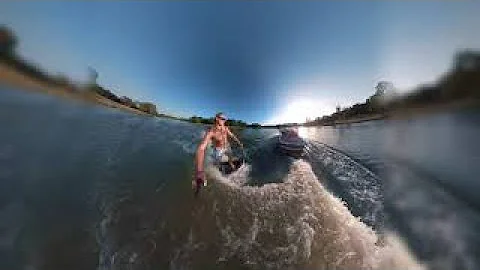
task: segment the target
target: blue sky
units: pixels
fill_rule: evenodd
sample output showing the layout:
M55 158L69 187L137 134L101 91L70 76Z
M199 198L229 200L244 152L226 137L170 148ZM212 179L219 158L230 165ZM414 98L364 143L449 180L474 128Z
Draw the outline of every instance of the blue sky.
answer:
M217 111L224 111L228 116L250 122L271 123L301 121L333 112L336 105L347 106L363 101L374 92L373 88L378 80L390 80L403 92L419 84L433 81L450 67L453 55L457 50L465 48L480 49L480 32L474 27L480 25L480 2L433 1L417 2L342 1L338 2L272 2L268 1L226 2L193 1L185 2L124 1L86 2L12 2L0 2L0 23L11 27L20 38L19 54L55 74L62 73L80 81L87 79L89 65L99 71L99 82L117 94L156 103L160 111L181 116L211 116Z

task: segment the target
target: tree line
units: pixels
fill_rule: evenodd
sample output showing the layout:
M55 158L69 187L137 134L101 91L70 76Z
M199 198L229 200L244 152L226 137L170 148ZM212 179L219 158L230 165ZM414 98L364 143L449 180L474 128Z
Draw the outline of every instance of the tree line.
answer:
M480 51L465 50L457 53L454 59L451 69L434 84L417 87L414 91L403 95L399 94L392 83L388 81L381 81L377 83L374 94L361 103L357 103L349 107L343 108L338 107L334 114L316 118L312 121L306 121L305 125L330 125L339 120L346 120L358 117L376 115L384 116L393 111L413 107L422 107L436 104L468 99L480 100ZM81 92L85 89L80 89L64 75L51 76L37 66L24 60L17 54L18 38L8 27L0 25L0 61L5 63L22 73L30 77L49 84L61 87L67 91L76 92ZM135 101L125 96L118 96L108 89L99 85L96 81L98 75L97 71L91 68L90 71L92 79L86 88L89 91L120 104L157 116L166 116L157 112L156 106L152 103ZM232 126L258 128L263 126L258 123L249 124L241 120L229 119L226 124ZM184 120L194 123L213 124L215 118L205 118L197 116L193 116ZM288 125L298 125L296 122Z
M224 123L228 126L242 127L244 128L248 127L253 128L259 128L262 126L258 123L253 123L249 124L241 120L231 119L227 119L226 123ZM193 116L185 120L187 120L192 123L197 123L213 125L215 121L215 117L205 118L197 116Z
M465 50L457 53L454 58L452 67L434 84L420 86L408 93L404 94L399 94L397 90L391 82L387 81L380 81L375 88L376 92L362 103L357 103L352 106L341 109L338 105L336 112L330 115L318 117L312 121L307 121L305 125L332 125L337 121L353 119L358 117L375 115L383 117L394 111L400 111L404 109L420 107L426 107L437 104L444 104L462 100L471 100L480 101L480 51Z
M18 38L11 29L3 25L0 25L0 61L29 77L50 85L60 87L67 91L79 93L84 93L85 90L99 95L114 102L118 103L155 116L162 116L158 112L155 104L148 102L133 101L132 99L125 96L119 97L110 90L97 84L96 79L99 75L94 69L90 68L91 77L94 77L86 87L79 87L74 83L65 75L61 75L53 76L44 71L33 63L28 62L19 56L17 52L18 42Z

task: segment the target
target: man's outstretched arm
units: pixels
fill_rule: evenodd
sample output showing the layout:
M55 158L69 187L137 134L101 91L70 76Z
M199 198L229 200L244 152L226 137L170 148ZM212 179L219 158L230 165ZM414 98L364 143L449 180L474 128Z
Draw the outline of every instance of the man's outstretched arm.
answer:
M227 128L227 132L230 137L232 137L243 149L243 145L240 141L230 130L230 129Z
M208 145L208 144L211 139L212 133L213 132L209 131L205 135L201 142L197 148L195 161L196 169L196 173L201 172L203 172L204 164L204 160L205 150Z

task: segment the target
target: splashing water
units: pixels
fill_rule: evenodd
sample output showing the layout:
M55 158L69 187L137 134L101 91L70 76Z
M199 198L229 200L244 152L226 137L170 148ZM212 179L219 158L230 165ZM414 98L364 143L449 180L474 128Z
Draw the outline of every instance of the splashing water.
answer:
M272 183L257 187L245 185L248 181L249 165L245 166L227 178L211 167L208 176L216 181L209 195L213 197L216 228L221 233L223 246L219 261L223 261L234 257L254 268L266 269L377 269L387 266L391 269L397 265L402 269L420 267L400 243L394 248L392 243L398 242L391 236L385 245L377 245L378 237L374 231L352 215L342 201L329 193L315 176L307 162L300 160L291 163L290 171L282 183ZM403 255L399 256L401 250Z

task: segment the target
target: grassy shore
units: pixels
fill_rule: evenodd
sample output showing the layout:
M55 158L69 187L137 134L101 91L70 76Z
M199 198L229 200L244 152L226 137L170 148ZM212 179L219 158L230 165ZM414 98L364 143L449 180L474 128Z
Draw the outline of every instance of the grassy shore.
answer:
M0 62L0 84L1 84L28 91L44 93L58 96L63 98L85 102L92 104L99 104L107 107L114 108L124 111L141 115L148 115L147 113L110 100L96 93L88 91L75 91L65 88L52 85L30 77L20 72L5 64Z

